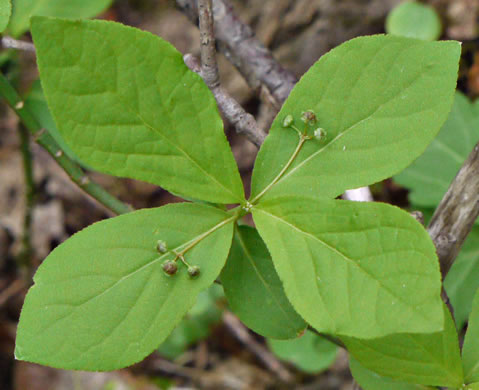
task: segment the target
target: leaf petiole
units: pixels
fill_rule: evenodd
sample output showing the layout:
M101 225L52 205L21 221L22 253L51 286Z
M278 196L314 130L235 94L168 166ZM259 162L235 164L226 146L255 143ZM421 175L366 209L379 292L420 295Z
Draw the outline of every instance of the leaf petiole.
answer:
M184 256L187 252L208 236L229 223L233 222L239 218L237 215L235 215L221 222L210 229L197 237L189 243L187 243L185 248L178 252L175 250L171 250L175 255L174 261L177 261L179 258L185 265L189 266L189 264L185 261Z
M312 137L308 135L301 133L298 129L294 128L299 134L299 142L296 148L288 161L282 169L269 185L268 185L255 197L250 201L250 204L254 205L277 183L293 163L295 159L298 155L302 148L302 147L306 141L312 139Z

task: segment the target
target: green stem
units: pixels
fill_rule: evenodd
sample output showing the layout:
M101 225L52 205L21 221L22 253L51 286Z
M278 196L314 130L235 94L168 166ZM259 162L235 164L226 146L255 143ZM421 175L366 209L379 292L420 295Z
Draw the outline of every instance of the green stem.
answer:
M52 156L68 175L72 181L76 183L80 188L100 203L116 214L123 214L132 211L131 207L125 204L113 196L100 186L90 180L81 167L66 155L46 129L42 128L32 113L24 107L24 103L22 99L3 74L0 73L0 95L5 99L8 104L16 113L26 128L34 138L36 142L46 149L48 153Z
M298 155L302 148L302 147L307 140L311 139L311 137L301 133L299 136L299 142L295 150L292 155L288 161L282 169L269 185L264 188L257 196L250 201L251 204L254 205L259 201L261 197L275 185L289 168L295 159Z
M199 236L193 240L189 243L185 244L187 246L179 252L174 251L175 255L175 259L176 261L179 257L181 259L185 254L185 253L191 249L208 236L217 230L231 222L236 221L239 217L236 215L233 216L221 222Z
M30 146L30 139L28 131L21 123L18 128L21 141L21 149L23 161L23 165L25 185L25 210L23 227L22 248L21 253L18 255L20 266L25 267L28 269L31 262L32 249L31 240L31 234L32 216L34 204L35 185L33 175L33 164Z

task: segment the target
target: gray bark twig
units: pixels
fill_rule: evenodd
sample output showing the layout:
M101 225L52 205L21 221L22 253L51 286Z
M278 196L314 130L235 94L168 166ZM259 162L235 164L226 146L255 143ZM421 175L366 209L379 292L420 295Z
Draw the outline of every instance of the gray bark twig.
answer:
M200 41L201 49L201 73L204 80L208 87L213 90L218 87L220 83L216 54L214 30L214 24L212 6L212 0L198 0L199 16Z
M472 228L479 214L479 144L477 144L472 151L454 179L440 203L436 209L428 227L428 231L435 244L443 277L445 277L450 269L461 247Z
M225 91L220 85L211 90L216 100L220 110L226 119L228 121L233 125L239 134L243 134L255 145L259 148L263 142L266 136L263 130L259 128L254 117L245 111L240 104ZM203 77L198 59L191 54L186 54L184 57L185 64L193 71Z
M263 131L259 128L253 116L247 113L220 85L220 81L216 57L215 39L212 0L198 0L199 27L200 31L201 63L201 67L195 57L188 54L184 56L185 64L192 70L200 75L212 92L223 115L235 128L238 133L246 135L249 140L258 147L262 144L266 136Z
M249 26L240 21L228 0L212 0L213 8L215 37L219 42L219 48L225 55L238 69L253 88L258 88L261 84L268 88L273 98L281 105L286 99L297 80L295 75L280 65L274 58L269 50L257 39ZM198 19L198 10L195 0L176 0L177 5L183 10L190 19L196 23Z

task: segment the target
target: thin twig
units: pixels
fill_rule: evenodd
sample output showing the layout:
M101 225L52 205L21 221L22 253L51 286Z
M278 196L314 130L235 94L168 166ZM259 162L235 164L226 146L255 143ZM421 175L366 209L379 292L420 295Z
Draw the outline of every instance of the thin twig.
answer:
M32 43L18 40L8 36L5 36L1 38L1 44L3 48L12 49L22 50L25 51L32 52L34 53L36 51L34 46Z
M212 8L212 0L198 0L199 18L200 41L201 53L201 73L204 80L208 87L213 90L220 85L220 81L216 57L216 53L214 31L214 24Z
M223 314L223 322L236 338L248 348L253 353L273 372L284 382L290 382L293 378L292 374L283 365L271 352L256 341L249 332L247 328L229 311L225 311Z
M31 258L33 251L31 240L32 219L34 204L35 186L33 174L33 166L32 155L30 145L30 139L29 132L21 122L18 127L21 143L21 149L23 161L23 166L25 186L25 208L23 228L22 247L21 251L18 257L21 268L26 267L25 277L30 281L30 276L28 270L31 263Z
M443 278L447 275L468 234L469 234L479 214L479 142L474 148L452 182L440 203L436 209L428 227L428 231L436 246Z
M255 36L251 28L238 18L232 6L228 0L213 0L213 8L215 37L219 42L219 48L231 61L245 78L254 88L258 88L261 84L267 87L274 99L281 105L286 99L297 80L295 75L281 66L274 58L271 53ZM177 5L196 23L198 19L198 9L195 0L176 0Z
M5 99L8 104L16 113L35 141L44 147L74 182L90 196L116 214L122 214L132 211L131 207L125 204L113 196L96 183L92 182L80 166L67 156L52 137L47 130L41 127L36 119L30 111L26 108L22 99L3 74L0 74L0 95Z
M264 141L266 134L258 126L253 116L245 111L238 102L229 95L221 86L216 86L212 91L220 110L228 122L231 123L239 134L244 134L252 143L259 148ZM189 53L184 56L184 63L193 71L203 77L198 59Z

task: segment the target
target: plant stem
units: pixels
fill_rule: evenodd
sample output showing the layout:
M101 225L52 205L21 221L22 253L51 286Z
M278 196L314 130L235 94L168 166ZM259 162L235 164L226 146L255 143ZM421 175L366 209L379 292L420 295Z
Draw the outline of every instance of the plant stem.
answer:
M32 155L30 147L30 139L28 131L22 124L19 124L18 128L21 141L21 149L23 161L23 166L25 186L25 210L23 227L22 248L21 252L18 257L20 266L28 269L30 265L32 252L31 237L31 232L32 218L34 203L35 187L33 173L33 166Z
M296 158L301 150L304 144L310 137L301 133L299 137L299 142L295 150L292 155L288 161L282 169L269 185L268 185L255 197L249 202L252 204L256 204L266 192L270 190L281 178L284 174L289 168Z
M66 155L46 129L42 128L32 113L24 107L24 103L22 99L3 74L0 73L0 95L5 99L8 104L16 113L26 128L34 138L34 140L47 150L49 153L77 185L93 198L116 214L121 214L131 212L132 208L114 197L103 188L90 180L81 167Z
M199 236L189 243L188 242L185 248L178 252L174 252L176 256L175 260L184 256L185 253L191 249L208 236L217 230L231 222L233 222L239 218L237 214L221 222Z
M206 83L211 90L219 86L220 82L218 68L216 58L215 40L214 33L214 26L212 6L212 0L198 0L199 25L200 33L201 57L201 64L202 74Z
M471 152L467 159L464 163L435 211L427 229L436 246L443 278L446 276L462 246L467 236L470 232L479 214L479 144L477 144Z

